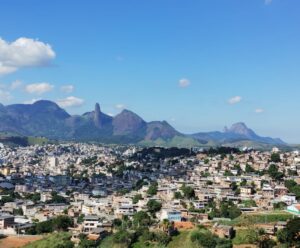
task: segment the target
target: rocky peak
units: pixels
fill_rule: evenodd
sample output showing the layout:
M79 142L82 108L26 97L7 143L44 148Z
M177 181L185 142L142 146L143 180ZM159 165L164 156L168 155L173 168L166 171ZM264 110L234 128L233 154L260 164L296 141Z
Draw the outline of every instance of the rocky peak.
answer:
M122 135L130 133L133 133L145 127L146 123L142 118L133 112L128 110L124 109L121 113L114 117L113 122L114 130L114 134L118 135Z
M239 122L234 124L228 129L227 127L226 132L242 135L248 137L255 137L257 136L254 131L248 128L245 123L241 122Z
M94 123L97 128L101 128L102 127L101 116L101 112L99 103L97 103L95 104L94 117Z

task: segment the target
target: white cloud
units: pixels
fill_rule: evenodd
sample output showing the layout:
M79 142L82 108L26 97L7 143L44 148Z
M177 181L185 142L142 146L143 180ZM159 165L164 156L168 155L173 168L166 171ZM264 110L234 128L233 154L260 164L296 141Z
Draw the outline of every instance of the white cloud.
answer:
M189 86L190 84L190 80L185 78L183 78L179 80L179 87L180 87L184 88Z
M123 104L116 104L115 107L117 109L124 109L126 106Z
M256 110L255 108L255 113L263 113L264 111L265 110L261 108L257 108Z
M70 97L65 97L67 98L57 100L56 103L61 107L65 108L72 107L76 107L80 106L84 104L84 100L83 99L72 96L68 96Z
M72 93L74 90L74 86L72 85L64 85L60 87L60 90L65 93Z
M23 84L22 81L18 80L16 80L11 83L9 88L11 89L9 90L15 90L21 88Z
M228 100L229 105L230 104L235 104L239 103L242 99L242 97L240 96L235 96L231 98Z
M106 114L112 117L115 115L112 113L108 113Z
M16 71L18 69L15 67L7 66L2 62L0 60L0 75L8 74Z
M49 65L50 61L55 58L56 55L51 46L38 40L22 37L12 42L8 42L0 38L0 75L2 75L14 72L21 68L28 67L34 67L45 66Z
M40 83L29 84L25 86L25 91L28 93L32 94L36 94L40 95L50 91L54 88L54 86L48 83L44 82Z
M265 0L265 5L270 5L271 4L273 0Z
M0 100L1 102L5 102L11 100L12 96L11 96L10 92L0 89Z
M36 98L22 102L25 104L32 104L36 102L41 100L41 98Z

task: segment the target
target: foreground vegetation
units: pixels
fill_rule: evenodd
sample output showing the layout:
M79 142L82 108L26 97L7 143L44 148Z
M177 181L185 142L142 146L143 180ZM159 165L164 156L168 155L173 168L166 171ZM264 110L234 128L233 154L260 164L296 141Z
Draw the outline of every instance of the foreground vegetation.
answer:
M35 235L36 234L53 233L51 232L59 231L57 232L67 231L69 227L73 226L73 220L69 217L65 215L61 215L49 220L43 222L39 222L37 223L31 228L27 231L27 234Z
M243 229L238 229L235 236L232 240L228 239L220 238L212 233L207 229L201 226L188 231L182 231L170 236L166 232L160 231L150 231L147 227L137 228L121 228L115 233L107 237L98 243L99 244L86 240L84 237L79 244L79 248L90 248L94 247L105 248L142 248L146 247L151 248L197 248L201 247L206 248L230 248L234 245L251 244L256 246L265 248L280 247L300 247L300 239L299 235L300 225L300 218L295 218L290 220L285 228L277 231L275 238L265 233L263 229L250 227L246 227ZM27 248L46 248L50 247L55 248L71 248L75 246L70 240L71 234L64 232L49 234L42 240L36 241L24 247Z
M121 220L117 218L114 222L115 232L109 236L98 242L89 241L85 235L80 236L79 248L99 247L100 248L142 248L146 247L151 248L197 248L201 247L208 248L229 248L234 245L251 244L261 247L271 248L280 245L280 247L296 247L300 246L300 238L299 234L300 226L300 218L292 218L292 215L279 211L272 212L265 214L249 214L240 216L230 222L236 229L235 237L232 240L221 238L215 235L208 229L200 225L192 230L181 231L177 231L172 223L166 220L159 224L160 228L152 230L150 227L158 224L153 215L146 212L140 211L135 214L132 219L125 217ZM44 248L48 247L59 248L70 248L74 245L70 240L71 235L65 231L73 224L68 216L59 216L49 221L37 223L32 231L34 233L53 233L48 235L43 239L26 246L28 248ZM284 220L288 220L287 226L283 229L277 231L274 236L266 234L264 230L258 227L260 223L273 223ZM148 209L153 209L153 213L159 210L161 206L159 206L154 202L148 205Z
M59 232L61 233L57 233L51 234L45 237L44 239L36 241L32 243L25 246L24 248L50 248L48 247L55 248L73 248L74 246L73 242L71 241L70 240L71 236L72 235L66 232Z
M223 224L240 227L258 224L269 223L274 223L280 221L286 221L294 217L293 216L293 215L287 212L281 211L271 211L273 212L258 213L248 214L244 214L232 220L226 221L221 221L222 225Z

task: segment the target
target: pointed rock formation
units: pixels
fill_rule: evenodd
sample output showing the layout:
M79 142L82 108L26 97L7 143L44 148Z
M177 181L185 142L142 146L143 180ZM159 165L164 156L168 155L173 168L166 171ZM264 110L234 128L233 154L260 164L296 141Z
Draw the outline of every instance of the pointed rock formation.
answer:
M99 103L96 103L95 107L94 116L94 123L97 128L101 128L102 127L101 116L101 112Z

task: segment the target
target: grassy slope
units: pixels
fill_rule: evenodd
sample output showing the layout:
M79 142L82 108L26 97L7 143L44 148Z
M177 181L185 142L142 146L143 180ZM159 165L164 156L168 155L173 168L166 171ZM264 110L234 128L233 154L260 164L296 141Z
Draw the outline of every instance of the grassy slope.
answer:
M53 233L46 236L45 237L45 238L31 243L31 244L24 246L24 248L44 248L55 247L59 247L64 244L65 244L65 242L69 240L71 236L71 234L65 232L61 232L59 233Z
M272 211L274 212L261 213L249 214L241 216L231 221L224 223L225 224L229 224L238 227L243 228L237 230L236 236L233 240L233 244L237 245L240 244L251 243L251 236L254 236L253 232L257 229L252 225L263 223L272 223L283 220L287 220L293 217L292 215L283 211ZM32 243L24 247L26 248L39 248L58 247L70 238L70 233L55 233L47 236L43 239ZM181 231L179 235L172 238L172 241L168 244L166 248L198 248L191 242L190 238L192 231L190 230L188 231ZM128 246L121 244L113 244L111 235L102 241L99 248L125 248ZM143 248L143 245L138 242L132 247L137 248ZM159 247L155 245L147 247L151 248L164 248L161 246ZM247 226L250 229L242 229Z
M49 140L47 138L41 137L28 137L27 140L29 145L33 145L38 144L36 145L41 145L49 143Z
M222 221L221 223L234 226L240 226L240 227L258 224L269 223L273 223L279 221L287 221L287 220L292 218L294 216L293 215L284 211L273 211L271 212L260 213L246 214L242 215L235 219L230 221Z
M191 231L183 231L177 236L173 237L172 241L168 244L167 248L197 248L191 241L190 239Z
M127 248L127 246L126 245L118 244L114 244L112 241L112 237L110 236L106 238L100 243L100 244L99 248ZM132 245L133 248L143 248L145 247L143 243L139 242L137 242ZM146 247L149 248L167 248L164 246L150 245Z
M22 145L20 146L33 145L37 144L40 145L44 144L49 143L49 140L47 138L41 137L36 137L28 136L30 137L20 135L18 134L7 132L0 132L0 142L8 145L17 146Z
M190 241L190 237L191 231L183 231L177 236L173 237L171 242L166 246L168 247L162 246L154 245L146 246L149 248L198 248ZM99 247L100 248L126 248L126 246L119 245L113 244L111 235L110 237L105 238L101 243ZM144 248L144 245L139 242L135 242L137 243L133 244L133 248Z
M149 244L145 245L145 244L141 242L137 242L133 244L132 248L146 248L144 247L151 248L166 248L166 246L162 245L153 244Z
M127 246L119 244L114 244L112 240L112 236L109 236L105 238L100 244L99 248L126 248Z
M243 215L231 221L225 221L221 223L226 224L234 226L238 228L236 231L236 235L233 240L233 244L235 245L250 244L255 244L255 236L259 236L257 232L259 227L259 224L270 223L274 223L278 221L286 221L294 216L286 212L282 211L270 211L272 212L259 213L255 213L251 214Z

